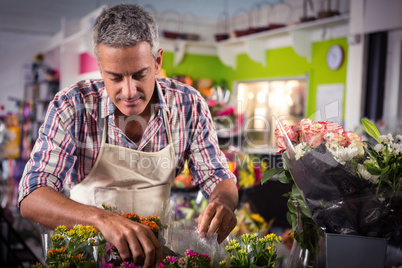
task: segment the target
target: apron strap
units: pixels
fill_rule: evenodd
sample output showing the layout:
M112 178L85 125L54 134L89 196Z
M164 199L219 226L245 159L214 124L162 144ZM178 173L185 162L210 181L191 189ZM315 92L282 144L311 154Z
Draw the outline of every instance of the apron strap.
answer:
M101 144L104 145L106 142L107 137L108 133L108 121L109 117L108 116L104 118L104 124L103 129L102 140Z
M172 144L173 143L172 141L172 137L170 128L170 124L167 116L167 112L164 110L162 110L164 122L165 122L165 126L167 133L168 140L168 144Z

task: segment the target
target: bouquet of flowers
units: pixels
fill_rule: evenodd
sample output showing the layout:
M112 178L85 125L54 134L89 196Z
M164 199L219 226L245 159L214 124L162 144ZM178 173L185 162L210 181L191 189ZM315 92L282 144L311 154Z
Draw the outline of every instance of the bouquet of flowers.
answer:
M402 173L402 135L381 135L373 123L367 120L361 119L366 131L378 144L374 145L368 142L363 142L361 137L353 132L344 130L340 125L330 122L315 122L309 119L304 119L296 126L283 125L277 120L278 128L275 132L280 151L286 165L283 169L270 169L263 176L263 183L277 174L280 181L286 183L295 183L292 192L288 194L289 200L288 205L289 209L288 218L295 233L295 239L303 248L314 249L324 229L326 233L347 234L374 237L388 238L402 223L402 195L401 191Z

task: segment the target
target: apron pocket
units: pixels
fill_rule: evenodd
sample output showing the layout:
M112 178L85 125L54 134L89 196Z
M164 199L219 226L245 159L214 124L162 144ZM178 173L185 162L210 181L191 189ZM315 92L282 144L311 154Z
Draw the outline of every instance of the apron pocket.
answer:
M160 185L138 189L126 189L106 187L96 187L94 193L94 198L95 202L98 207L104 203L117 206L118 210L121 210L125 213L134 213L140 216L158 215L162 221L166 219L169 213L170 190L171 188L170 184Z

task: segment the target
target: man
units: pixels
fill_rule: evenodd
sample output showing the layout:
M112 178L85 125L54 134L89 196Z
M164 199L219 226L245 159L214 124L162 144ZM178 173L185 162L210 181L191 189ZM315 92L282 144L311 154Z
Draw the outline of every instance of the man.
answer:
M93 45L103 80L82 81L58 93L49 106L47 115L20 183L19 203L22 216L50 228L63 224L70 228L79 223L93 226L99 230L109 242L116 246L122 258L147 267L156 266L163 258L160 244L148 227L134 222L109 211L99 208L102 203L110 203L127 212L133 212L145 216L155 213L164 213L174 178L183 170L184 158L188 161L193 184L198 185L209 200L209 204L200 216L197 230L201 237L214 233L218 233L218 242L222 241L236 225L236 219L233 212L237 206L238 198L234 175L229 171L225 158L219 148L215 131L207 105L198 92L190 87L167 78L155 78L161 69L163 52L159 47L157 24L150 14L137 5L122 4L103 11L95 22L93 30ZM64 186L71 186L70 198L60 193Z

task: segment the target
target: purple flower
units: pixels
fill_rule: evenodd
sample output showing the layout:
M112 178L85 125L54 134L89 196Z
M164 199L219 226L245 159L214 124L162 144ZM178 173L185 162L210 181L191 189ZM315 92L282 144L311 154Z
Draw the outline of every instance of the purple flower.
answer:
M199 254L200 259L201 258L205 258L203 259L209 260L210 258L211 257L207 254Z
M166 261L167 261L172 264L176 263L178 259L177 257L173 256L168 256L166 257Z
M185 253L187 257L191 257L189 258L197 256L199 254L197 252L190 249L187 249L186 253Z

